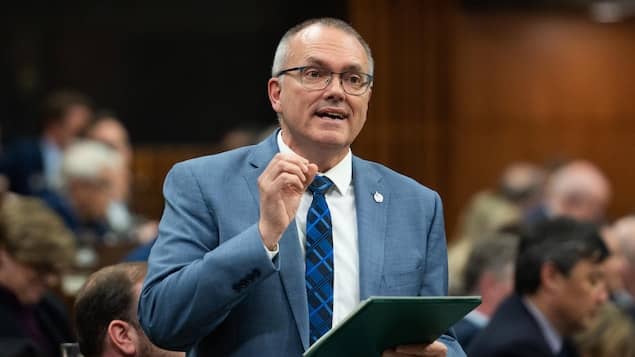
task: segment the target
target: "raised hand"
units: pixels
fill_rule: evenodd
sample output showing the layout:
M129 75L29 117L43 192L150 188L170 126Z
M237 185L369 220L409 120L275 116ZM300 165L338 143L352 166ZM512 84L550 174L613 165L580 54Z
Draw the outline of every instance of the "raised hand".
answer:
M257 180L260 194L260 216L258 227L265 246L274 251L283 233L294 218L303 194L319 169L316 164L310 163L304 158L292 153L277 153Z

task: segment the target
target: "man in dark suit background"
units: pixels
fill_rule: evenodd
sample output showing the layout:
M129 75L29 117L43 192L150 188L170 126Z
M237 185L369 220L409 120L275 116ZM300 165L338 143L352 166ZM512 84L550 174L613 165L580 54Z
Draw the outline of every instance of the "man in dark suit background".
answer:
M608 298L601 265L609 253L595 226L591 224L579 222L568 218L557 218L542 223L521 240L516 264L515 279L515 294L506 299L497 310L489 324L475 339L468 350L468 355L475 357L491 357L504 356L508 357L577 356L577 352L569 340L571 335L588 327L599 308Z
M49 95L43 103L41 117L41 137L20 139L8 146L6 150L0 158L0 173L5 175L9 181L9 190L23 195L34 195L50 189L56 189L59 185L61 163L63 150L78 137L90 122L92 115L92 101L83 94L72 91L58 91Z

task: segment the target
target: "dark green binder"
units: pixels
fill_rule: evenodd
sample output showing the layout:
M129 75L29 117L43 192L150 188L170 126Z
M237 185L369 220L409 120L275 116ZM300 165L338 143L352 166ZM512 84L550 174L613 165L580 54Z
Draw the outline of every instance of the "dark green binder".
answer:
M467 297L442 296L438 297L371 297L361 303L358 308L337 326L329 331L311 346L302 356L306 357L380 357L382 351L395 345L428 343L435 340L480 303L481 299L475 296Z

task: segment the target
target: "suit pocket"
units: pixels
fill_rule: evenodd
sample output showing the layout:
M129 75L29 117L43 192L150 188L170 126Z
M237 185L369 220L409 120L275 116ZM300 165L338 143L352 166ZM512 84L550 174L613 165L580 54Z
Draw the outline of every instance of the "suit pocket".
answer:
M383 274L383 285L386 290L386 295L417 295L422 285L424 273L422 269L415 269L417 270L403 271L389 271Z

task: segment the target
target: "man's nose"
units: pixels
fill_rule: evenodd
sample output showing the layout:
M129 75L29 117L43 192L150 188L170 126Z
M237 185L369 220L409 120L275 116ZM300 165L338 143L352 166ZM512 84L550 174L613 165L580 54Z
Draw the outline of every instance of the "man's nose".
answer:
M340 75L333 73L330 81L325 89L327 96L327 98L331 99L336 98L340 100L344 98L345 94L342 81Z

